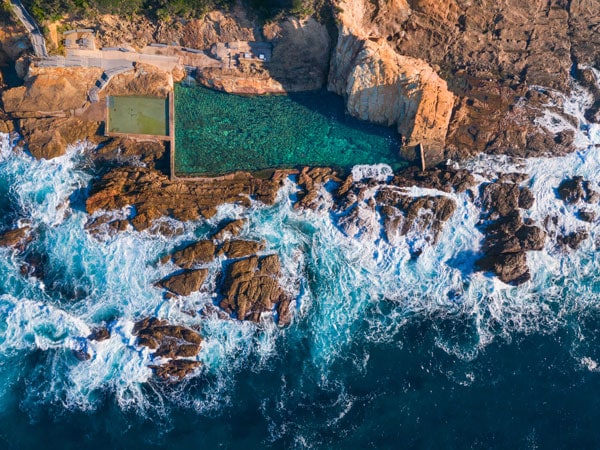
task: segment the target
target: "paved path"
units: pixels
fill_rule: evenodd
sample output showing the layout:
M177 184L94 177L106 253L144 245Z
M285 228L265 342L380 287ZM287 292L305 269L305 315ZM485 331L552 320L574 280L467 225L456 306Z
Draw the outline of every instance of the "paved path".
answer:
M99 101L99 92L104 89L111 79L118 74L133 70L133 63L128 63L130 64L105 70L101 76L97 81L95 86L91 88L88 94L88 98L91 103L95 103Z
M180 64L179 58L175 56L149 55L140 53L133 51L107 50L88 50L72 49L67 51L67 58L87 58L91 61L101 60L99 67L106 69L123 66L122 61L128 61L129 63L138 62L153 65L166 72L171 72L174 68Z
M52 56L44 58L40 58L35 64L39 67L97 67L108 70L130 66L137 62L139 62L153 65L166 72L171 72L179 63L179 58L172 56L168 56L148 55L135 52L124 52L117 50L72 50L67 50L67 56Z
M10 0L13 10L17 16L29 33L31 41L33 46L34 52L37 57L44 58L48 56L45 43L45 40L35 21L26 10L19 0Z

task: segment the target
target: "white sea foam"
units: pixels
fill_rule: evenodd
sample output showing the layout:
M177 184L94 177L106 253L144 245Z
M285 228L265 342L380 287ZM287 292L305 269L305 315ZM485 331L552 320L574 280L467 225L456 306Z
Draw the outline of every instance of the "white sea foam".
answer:
M352 169L352 176L354 181L361 181L369 179L384 182L389 180L394 174L392 169L389 165L385 164L376 164L374 165L355 165Z
M600 279L596 242L600 241L599 219L589 224L578 219L579 205L569 207L556 197L555 187L567 176L582 175L600 189L600 128L584 120L585 92L575 90L575 98L563 101L570 114L579 118L578 126L548 113L539 124L555 131L573 128L580 151L563 157L516 160L505 157L481 156L466 164L482 182L496 178L498 172L524 171L532 175L527 183L537 200L527 216L541 224L549 216L559 217L554 231L564 233L584 228L591 236L577 251L565 252L549 240L542 252L529 252L528 261L534 278L520 287L510 287L473 269L483 236L477 226L480 212L467 193L453 194L415 188L404 190L405 195L449 195L458 207L434 246L416 232L394 238L391 246L380 234L380 218L375 210L364 207L365 231L345 234L329 211L296 211L291 199L297 187L288 179L274 207L255 203L249 210L237 205L224 205L212 220L182 224L183 235L170 239L131 230L98 241L83 229L88 217L69 200L76 191L86 189L91 177L85 170L85 144L74 147L64 156L52 161L36 161L25 154L13 153L14 138L0 133L0 178L9 185L21 217L28 219L38 234L32 246L47 257L47 285L19 273L22 258L3 248L0 274L4 279L4 295L0 296L0 351L6 355L41 350L51 355L51 365L38 375L50 381L28 394L33 398L63 402L68 408L94 409L102 391L110 391L122 408L156 408L156 402L150 402L141 386L151 378L149 351L137 347L131 331L134 321L149 314L187 325L200 325L205 339L199 358L204 365L199 374L207 379L201 395L190 399L183 393L169 394L202 413L211 413L232 402L229 393L234 373L244 368L263 370L280 352L293 351L293 345L309 346L309 368L318 372L325 387L330 381L327 376L333 361L357 356L346 351L354 341L391 342L414 318L431 318L440 349L466 360L475 358L482 349L498 338L509 339L514 333L551 332L560 327L573 327L583 311L597 310ZM250 219L240 237L266 240L265 254L276 252L281 257L284 287L297 299L294 323L285 330L267 322L261 325L186 314L218 299L213 295L223 258L211 262L205 289L186 298L167 302L153 283L175 270L173 264L157 264L159 257L179 245L210 234L221 221L233 218ZM353 179L386 181L392 174L389 166L355 166ZM597 356L581 343L573 346L573 356L588 370L597 370ZM105 342L89 342L84 339L94 325L107 320L113 335ZM353 398L339 398L339 422L352 408ZM88 352L90 361L77 361L72 350ZM363 367L369 355L359 355L356 368ZM586 209L600 214L599 205L585 205ZM417 260L410 253L416 246L422 251ZM324 203L331 202L331 194L323 190ZM449 330L444 327L446 322L462 324ZM132 214L130 208L119 212L124 218ZM63 292L82 292L72 298Z

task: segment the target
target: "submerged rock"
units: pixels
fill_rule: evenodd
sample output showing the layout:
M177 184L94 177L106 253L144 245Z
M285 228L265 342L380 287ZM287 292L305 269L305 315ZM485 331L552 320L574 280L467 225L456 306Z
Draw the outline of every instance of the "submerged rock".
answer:
M111 335L109 330L107 327L103 326L102 327L94 328L91 333L87 338L87 339L99 342L109 339Z
M194 292L199 290L208 275L208 269L195 269L193 270L184 270L183 272L172 275L158 282L157 285L167 290L171 293L178 296L187 296Z
M31 232L31 228L28 226L24 226L24 227L13 229L0 234L0 246L17 248L23 250L26 245L33 239Z

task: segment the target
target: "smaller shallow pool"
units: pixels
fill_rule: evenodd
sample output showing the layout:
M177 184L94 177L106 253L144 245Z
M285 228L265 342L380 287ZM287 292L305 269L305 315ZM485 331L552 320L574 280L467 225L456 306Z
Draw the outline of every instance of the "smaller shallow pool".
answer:
M168 125L168 101L164 98L136 96L112 96L108 98L108 133L136 134L162 136L166 136L169 134Z
M396 169L406 165L398 156L400 142L397 133L391 128L374 125L351 117L346 113L342 98L326 91L309 92L284 96L243 96L231 95L196 86L179 85L175 89L176 148L174 166L176 176L217 175L240 170L257 171L270 168L294 167L299 165L330 166L347 169L357 164L369 164L386 163Z

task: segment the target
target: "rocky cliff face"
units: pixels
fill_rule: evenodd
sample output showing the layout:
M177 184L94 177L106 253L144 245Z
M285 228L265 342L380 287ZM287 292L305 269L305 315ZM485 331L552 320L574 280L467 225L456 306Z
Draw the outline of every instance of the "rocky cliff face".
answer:
M373 13L371 3L358 1L339 3L340 12L338 17L340 21L338 42L333 56L329 78L329 89L346 97L348 111L353 115L362 119L396 127L407 143L403 149L404 156L410 159L414 158L414 147L420 142L428 152L427 159L436 163L441 161L448 127L454 102L454 95L449 91L446 83L427 62L421 59L399 54L381 37L374 23L369 20ZM387 5L388 9L409 13L408 5L403 1L395 1Z
M571 149L570 136L557 136L533 124L541 107L553 98L553 89L568 94L571 84L570 70L574 63L600 66L596 49L600 39L600 2L593 0L564 1L560 0L522 2L518 0L491 1L392 0L338 1L339 40L333 57L329 88L348 97L348 109L352 114L380 122L397 123L400 131L410 143L423 142L430 146L445 147L442 157L463 158L483 151L528 156L546 153L563 153Z

